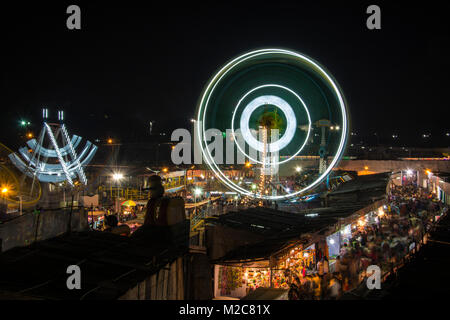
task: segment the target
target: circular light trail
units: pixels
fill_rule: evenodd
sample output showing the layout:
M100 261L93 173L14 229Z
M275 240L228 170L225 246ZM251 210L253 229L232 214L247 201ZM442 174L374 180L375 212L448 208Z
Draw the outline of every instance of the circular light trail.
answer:
M196 125L197 127L197 138L201 145L202 153L207 164L210 168L221 181L223 183L231 189L244 195L267 200L281 200L297 196L319 185L327 176L340 159L344 150L348 133L348 114L346 104L342 93L335 81L319 64L308 57L302 54L293 51L281 49L262 49L243 54L229 62L214 75L205 88L199 102ZM213 159L211 152L207 146L205 122L206 114L211 98L215 90L224 77L229 75L244 63L261 58L265 56L269 57L273 55L283 56L283 58L300 62L305 64L310 68L329 85L337 99L342 120L342 127L340 141L336 152L327 168L320 176L307 186L302 189L295 192L283 195L272 196L261 194L256 194L232 182L220 169Z

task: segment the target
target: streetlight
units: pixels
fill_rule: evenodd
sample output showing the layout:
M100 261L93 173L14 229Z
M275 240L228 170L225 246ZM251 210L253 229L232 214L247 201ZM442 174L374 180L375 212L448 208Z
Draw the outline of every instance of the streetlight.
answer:
M195 188L194 191L194 199L195 213L197 213L197 205L196 207L197 200L197 196L201 195L202 193L202 189L200 188Z
M113 174L113 178L115 181L119 181L123 179L124 177L122 173L115 173Z
M122 173L118 172L117 173L113 173L112 179L113 177L113 179L116 183L117 193L117 198L119 195L119 191L117 187L117 183L124 178L124 175Z
M3 187L1 191L4 203L6 203L6 194L8 193L9 189L7 187Z

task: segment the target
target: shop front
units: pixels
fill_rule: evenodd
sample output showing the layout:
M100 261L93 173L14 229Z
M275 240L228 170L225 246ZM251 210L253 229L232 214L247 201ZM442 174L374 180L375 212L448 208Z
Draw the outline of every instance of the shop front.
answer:
M214 272L214 295L216 299L227 298L242 298L259 288L268 288L289 289L289 286L295 277L303 277L315 273L317 260L316 244L312 244L304 248L300 243L298 246L290 246L289 248L270 257L270 259L251 263L246 263L227 265L215 265Z
M255 263L248 265L215 265L214 272L214 295L216 299L220 299L221 297L234 298L242 298L258 288L270 288L271 272L268 261L264 261L262 262Z

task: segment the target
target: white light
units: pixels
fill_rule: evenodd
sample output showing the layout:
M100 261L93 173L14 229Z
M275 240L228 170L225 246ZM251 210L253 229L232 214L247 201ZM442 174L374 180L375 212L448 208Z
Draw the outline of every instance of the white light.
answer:
M198 188L197 187L194 191L195 195L198 195L196 196L201 195L202 191L202 189Z
M411 169L407 169L409 170L406 170L407 175L412 175L413 171Z
M240 125L241 133L244 139L252 148L264 153L264 143L257 140L250 132L249 123L251 114L258 108L268 104L277 106L284 114L287 120L287 127L282 138L274 142L268 144L268 148L269 152L276 152L287 146L292 140L295 134L297 123L294 111L290 105L282 98L272 95L264 95L256 98L249 102L242 112L240 120ZM239 102L240 102L249 94L248 92ZM239 103L237 104L236 110L239 106ZM250 93L255 91L251 90Z
M330 244L334 244L335 243L334 239L330 239L329 242Z
M296 172L301 172L302 170L302 168L298 166L296 168Z

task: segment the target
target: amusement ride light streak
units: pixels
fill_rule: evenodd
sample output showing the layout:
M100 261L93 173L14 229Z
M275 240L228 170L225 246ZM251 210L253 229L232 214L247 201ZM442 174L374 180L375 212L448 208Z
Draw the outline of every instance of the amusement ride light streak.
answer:
M230 181L213 160L211 152L207 147L203 147L203 142L207 145L205 130L205 123L206 111L211 97L215 89L222 79L234 69L242 63L251 59L265 55L282 55L290 59L294 59L307 64L314 69L315 72L330 85L339 102L340 112L342 116L342 124L341 139L335 155L326 170L312 183L306 187L298 191L286 195L272 196L258 195L259 198L270 200L280 200L289 198L303 193L313 188L323 181L337 163L342 155L345 146L348 130L348 117L347 108L342 93L333 79L319 64L306 56L292 51L281 49L262 49L246 53L232 60L217 72L209 82L202 94L199 104L197 119L195 124L197 127L197 138L201 145L203 155L207 164L224 184L233 190L251 197L257 196L250 191L239 186Z
M291 106L284 100L276 96L260 96L249 103L245 108L241 115L240 123L241 129L241 133L245 141L253 148L262 152L264 144L256 140L250 132L248 123L252 112L257 108L265 104L271 104L276 106L284 112L287 120L287 126L286 131L283 137L275 142L269 145L269 152L276 152L287 146L291 141L294 136L297 125L296 118ZM255 88L246 93L239 101L233 113L231 124L233 137L235 136L234 125L234 121L235 115L242 101L250 94L259 89L264 88L272 87L284 89L294 95L298 99L305 110L308 118L308 126L307 135L301 147L290 157L282 161L271 163L272 166L281 164L289 161L301 152L308 140L311 130L311 119L310 114L306 105L299 95L290 89L284 86L275 84L266 84ZM262 162L255 159L245 153L245 152L238 143L236 143L237 147L243 154L256 163L262 164Z
M67 180L71 186L73 186L73 182L71 178L65 162L60 152L54 136L51 129L47 123L45 121L44 124L47 130L47 132L54 148L57 154L58 159L62 167L63 171L66 176Z

